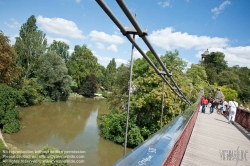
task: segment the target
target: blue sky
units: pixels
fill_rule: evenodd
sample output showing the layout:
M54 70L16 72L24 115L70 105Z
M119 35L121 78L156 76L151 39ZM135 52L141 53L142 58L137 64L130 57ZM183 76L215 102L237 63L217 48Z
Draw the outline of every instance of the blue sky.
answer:
M159 56L164 54L168 51L173 51L177 49L181 58L190 64L199 62L202 53L207 49L210 51L220 51L224 53L229 66L238 65L242 67L246 66L250 69L250 1L248 0L124 0L131 13L137 15L137 21L142 29L147 29L148 34L147 38L153 46ZM116 59L117 65L124 63L130 60L131 52L131 44L101 8L95 0L0 0L0 28L11 40L13 45L15 42L15 37L19 35L19 31L22 24L32 15L36 16L38 29L43 31L46 35L49 45L54 40L58 40L66 42L70 47L70 52L73 52L75 45L87 45L98 59L99 63L105 66L109 63L112 58ZM106 0L105 2L123 25L129 27L131 24L122 11L115 0ZM141 39L137 36L136 41L145 52L149 50ZM141 57L137 50L135 50L134 57L136 58Z

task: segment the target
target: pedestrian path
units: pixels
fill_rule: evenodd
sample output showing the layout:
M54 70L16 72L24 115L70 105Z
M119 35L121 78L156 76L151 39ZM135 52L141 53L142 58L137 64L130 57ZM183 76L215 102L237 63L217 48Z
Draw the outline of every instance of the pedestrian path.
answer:
M250 139L244 135L233 124L229 124L226 118L215 111L213 114L209 115L209 109L207 106L205 114L200 112L199 113L190 139L181 164L183 166L229 166L233 165L242 166L250 166Z

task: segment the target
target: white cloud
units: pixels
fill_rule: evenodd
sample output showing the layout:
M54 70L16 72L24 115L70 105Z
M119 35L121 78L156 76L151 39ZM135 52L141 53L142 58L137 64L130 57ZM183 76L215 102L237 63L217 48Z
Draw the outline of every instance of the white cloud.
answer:
M64 42L69 45L70 43L70 41L66 39L60 38L53 38L49 36L46 36L48 45L52 44L54 39L56 41L60 41Z
M113 44L112 44L106 49L113 52L118 52L117 46Z
M125 42L125 40L121 37L117 35L110 35L103 32L99 32L94 30L95 31L91 31L89 35L90 36L92 41L99 42L103 42L113 44L121 44Z
M214 7L216 8L211 9L212 13L214 13L213 19L214 18L215 18L224 10L227 5L231 4L232 3L228 0L224 1L219 7Z
M164 1L166 2L158 2L158 6L159 5L163 7L169 7L170 6L170 2L168 1Z
M104 66L106 67L110 62L112 59L113 58L101 56L99 55L95 55L98 59L98 63L99 63ZM123 62L123 64L127 64L129 62L127 60L116 58L118 59L115 58L116 65L117 67L120 66ZM95 52L92 53L95 54Z
M174 32L174 28L170 27L167 27L167 28L155 31L154 31L149 35L149 39L153 44L162 48L165 50L170 50L180 48L189 49L194 48L198 50L203 49L205 49L211 47L225 47L229 45L227 43L230 41L226 38L212 37L214 38L212 38L208 36L202 36L190 35L187 33L178 32Z
M97 48L103 50L105 49L105 47L103 43L97 42L96 41Z
M19 35L13 35L15 36L11 36L9 37L10 41L10 44L13 45L14 45L16 41L16 37L19 37Z
M228 66L232 66L237 65L244 67L245 66L249 68L250 68L250 61L249 56L250 50L250 46L244 46L246 47L240 46L236 47L229 47L221 48L215 47L209 48L209 52L217 52L215 51L223 52L225 55L225 59L228 63ZM201 54L205 51L200 51L196 54L196 58L197 57L201 58Z
M76 0L77 3L81 2L81 0Z
M4 22L4 24L8 26L10 28L16 28L20 27L20 25L15 19L11 18L10 21L11 19L11 23Z
M39 24L43 30L44 29L49 32L60 36L68 37L73 38L84 39L85 37L84 35L83 37L82 31L78 29L77 25L73 22L68 20L66 20L62 18L47 18L42 16L38 16L37 19L38 26Z
M138 50L135 50L134 53L133 57L135 58L133 59L142 58L143 56L141 54ZM143 50L143 51L146 55L147 50Z

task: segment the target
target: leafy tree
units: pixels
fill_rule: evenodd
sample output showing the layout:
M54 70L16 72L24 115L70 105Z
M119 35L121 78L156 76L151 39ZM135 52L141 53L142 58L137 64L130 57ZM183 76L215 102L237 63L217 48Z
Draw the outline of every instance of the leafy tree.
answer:
M245 102L249 102L250 100L250 86L245 86L241 91L240 95L239 96L241 100Z
M106 68L103 66L99 64L98 65L98 66L100 73L97 77L97 80L101 87L102 85L103 87L105 80L105 76Z
M93 97L94 95L94 93L96 93L98 88L97 83L97 79L95 75L93 74L89 76L88 75L86 82L84 82L83 86L81 88L80 94L84 94L82 95L89 97Z
M28 18L27 22L22 25L20 30L19 37L16 37L15 49L18 55L17 61L20 66L24 68L25 76L28 78L32 77L37 66L35 65L31 65L37 58L39 56L46 52L47 40L45 37L46 35L41 31L37 29L36 23L36 19L34 15L32 15L32 16Z
M0 83L4 83L9 84L19 79L21 72L21 68L17 66L16 62L16 58L17 56L14 49L9 43L10 41L8 37L4 35L2 31L0 31Z
M76 47L75 45L74 51L70 57L68 62L67 63L67 67L69 71L69 75L72 77L75 82L76 80L77 85L84 85L82 84L86 81L87 77L88 76L92 74L96 75L98 77L100 74L99 66L97 60L97 59L93 54L90 49L88 49L86 45L81 46L77 45Z
M215 83L217 79L217 75L228 68L227 63L224 59L225 57L224 53L220 52L211 52L210 55L205 58L204 61L201 62L201 64L205 66L205 69L207 73L209 83L212 84L214 84Z
M192 102L195 102L197 99L197 95L200 90L204 88L207 84L207 75L204 67L199 65L193 64L192 64L190 68L188 68L186 73L188 78L192 81L191 82L190 86L192 87L191 91L192 95ZM208 93L211 93L210 90L204 90Z
M40 64L40 68L36 71L37 82L42 85L43 89L48 93L44 95L56 101L61 100L66 100L68 97L71 90L70 88L71 82L71 78L68 74L68 70L66 67L64 60L58 55L54 52L49 52L39 57L38 62Z
M239 83L240 84L239 76L234 73L235 72L229 71L223 71L218 75L218 79L217 81L219 86L223 86L224 85L228 87L237 91L237 92L241 92L240 91Z
M112 89L114 85L116 73L116 63L114 57L107 66L105 76L105 80L104 84L105 88L111 91L112 91Z
M124 104L127 103L128 99L128 89L129 75L130 71L128 66L123 65L125 64L120 64L122 65L117 68L117 71L114 82L114 86L112 92L112 94L108 96L107 100L110 108L119 110L120 109L121 109Z
M55 52L67 63L69 56L69 45L64 42L60 41L53 40L53 43L49 46L48 51L53 51Z
M7 133L13 133L18 131L19 129L20 131L20 123L19 112L16 108L17 102L17 100L20 96L18 92L14 89L4 84L0 84L0 126L2 126L2 132Z

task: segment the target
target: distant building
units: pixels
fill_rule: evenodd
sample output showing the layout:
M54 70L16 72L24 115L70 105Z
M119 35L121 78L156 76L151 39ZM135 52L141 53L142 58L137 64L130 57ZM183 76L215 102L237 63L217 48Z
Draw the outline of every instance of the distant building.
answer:
M208 50L208 48L202 55L201 53L201 59L202 61L211 54L209 52Z

